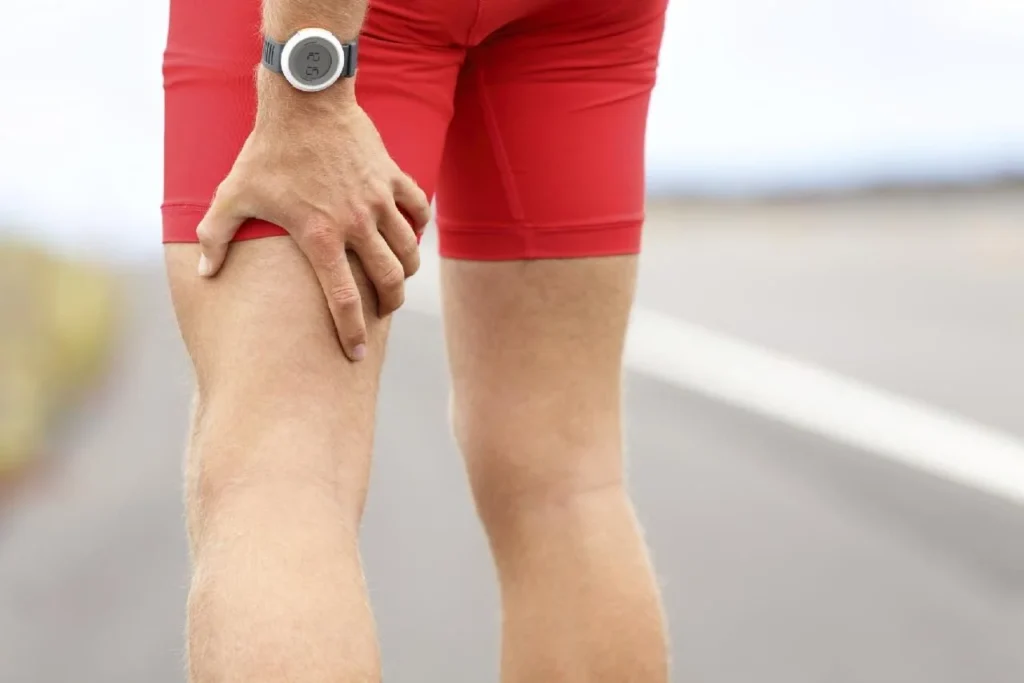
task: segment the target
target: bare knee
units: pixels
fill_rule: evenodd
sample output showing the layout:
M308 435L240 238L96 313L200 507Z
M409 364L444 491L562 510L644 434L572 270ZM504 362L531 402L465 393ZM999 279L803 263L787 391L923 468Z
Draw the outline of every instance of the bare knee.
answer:
M563 506L582 496L621 487L623 483L622 448L616 416L583 415L556 409L542 400L536 406L481 405L465 406L453 400L452 415L453 433L464 458L475 501L481 518L489 528L501 526L524 514L532 514L544 508ZM590 424L590 428L581 428L581 424Z
M307 385L303 391L280 390L256 398L235 386L218 384L196 402L193 434L187 459L187 506L193 547L197 550L207 527L221 515L255 517L296 508L296 502L316 498L337 506L336 512L357 524L365 504L370 465L370 424L362 429L345 429L345 420L338 416L344 412L345 400L336 395L336 390Z

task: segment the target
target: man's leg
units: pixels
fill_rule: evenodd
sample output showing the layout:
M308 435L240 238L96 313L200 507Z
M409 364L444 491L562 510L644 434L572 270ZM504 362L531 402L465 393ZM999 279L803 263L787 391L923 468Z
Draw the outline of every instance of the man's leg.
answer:
M442 270L446 331L453 384L452 418L455 434L467 464L478 509L488 534L500 577L504 622L502 680L506 683L557 681L561 683L664 683L668 676L664 626L655 579L623 480L621 362L626 325L634 291L636 260L634 256L567 260L492 262L444 260Z
M192 683L299 683L379 681L379 656L359 558L358 533L369 473L375 401L388 324L375 318L376 302L355 262L363 293L370 338L367 361L351 365L343 356L320 287L309 266L289 238L274 238L234 244L224 271L213 281L196 277L197 246L168 244L166 258L177 316L196 370L198 389L187 471L187 512L194 571L188 606L189 671Z

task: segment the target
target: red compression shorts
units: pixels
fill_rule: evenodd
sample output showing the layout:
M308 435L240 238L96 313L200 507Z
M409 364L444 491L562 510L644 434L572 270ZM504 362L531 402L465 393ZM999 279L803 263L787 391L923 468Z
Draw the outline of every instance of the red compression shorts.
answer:
M360 37L356 97L378 128L392 158L432 197L436 189L440 250L446 257L481 260L577 257L637 253L644 213L644 140L647 114L663 29L666 0L372 0ZM164 242L196 242L196 229L218 184L226 177L254 122L256 104L253 71L261 56L261 0L171 0L170 28L164 67L166 99ZM254 219L241 227L236 240L287 234L279 227Z

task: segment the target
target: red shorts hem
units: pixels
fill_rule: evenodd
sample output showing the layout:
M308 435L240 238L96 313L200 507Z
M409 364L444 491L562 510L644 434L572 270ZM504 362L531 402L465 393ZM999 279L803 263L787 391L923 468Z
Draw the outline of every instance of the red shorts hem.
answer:
M573 226L543 227L518 225L514 226L467 226L449 221L442 217L438 219L440 252L441 257L464 260L493 261L580 258L636 254L640 252L643 218ZM197 243L196 228L207 211L207 207L192 205L163 205L163 243ZM283 228L263 220L249 220L240 228L233 241L240 241L288 235Z
M163 232L163 243L198 243L196 229L209 208L196 205L166 204L162 208ZM242 241L252 239L280 236L284 236L288 234L284 229L274 224L260 220L250 220L245 222L234 237L233 241Z
M522 225L469 226L451 222L440 216L438 220L440 255L445 258L488 261L579 258L636 254L640 252L643 217L602 223L549 227Z

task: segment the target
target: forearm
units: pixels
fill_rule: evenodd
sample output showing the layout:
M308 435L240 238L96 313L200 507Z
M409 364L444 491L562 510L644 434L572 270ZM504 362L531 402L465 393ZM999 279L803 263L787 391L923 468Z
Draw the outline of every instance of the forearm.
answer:
M353 41L357 38L367 9L367 0L263 0L263 33L278 42L284 42L300 29L316 27L328 30L344 42ZM336 108L354 101L354 79L348 78L341 79L327 90L310 95L291 88L279 75L267 73L265 69L261 69L257 80L260 114L265 116L280 108L299 106L303 108Z
M344 41L355 40L361 27L367 7L367 0L263 0L264 32L276 40L284 41L299 29L311 27L326 28Z

